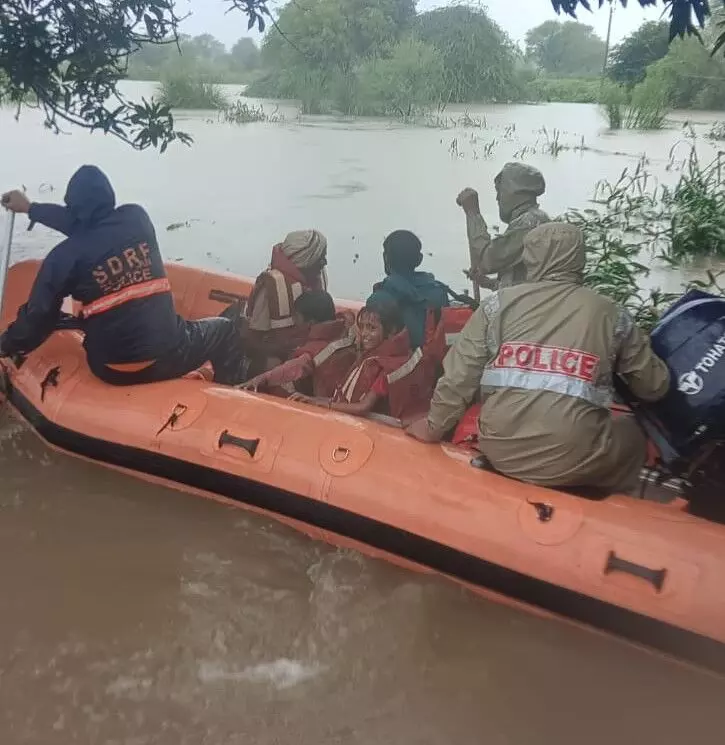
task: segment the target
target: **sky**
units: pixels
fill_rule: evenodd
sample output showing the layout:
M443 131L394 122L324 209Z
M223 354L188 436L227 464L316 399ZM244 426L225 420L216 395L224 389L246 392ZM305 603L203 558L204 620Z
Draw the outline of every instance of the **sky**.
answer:
M193 35L210 33L229 47L242 36L250 35L259 40L259 35L248 32L246 17L239 11L226 12L229 6L224 0L176 0L179 14L192 13L182 26L183 32ZM490 15L517 42L522 41L527 30L547 20L559 18L553 9L550 0L483 0ZM663 3L644 11L637 2L632 2L624 9L616 2L612 28L612 43L615 44L647 20L658 20L662 15ZM592 26L603 39L606 35L609 10L606 6L591 12L581 9L577 20ZM436 0L418 0L418 12L447 4ZM271 7L280 7L280 3L273 3ZM568 15L560 17L568 20Z

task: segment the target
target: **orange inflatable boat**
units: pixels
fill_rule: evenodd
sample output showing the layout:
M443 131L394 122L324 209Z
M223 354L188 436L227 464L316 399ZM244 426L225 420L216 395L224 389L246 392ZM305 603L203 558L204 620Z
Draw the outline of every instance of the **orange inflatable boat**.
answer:
M5 391L11 406L53 447L142 477L272 514L316 538L362 550L419 569L438 571L474 588L493 592L725 670L725 526L687 514L684 499L651 500L614 496L598 501L521 483L472 467L470 451L448 444L426 446L407 437L401 429L255 393L239 391L200 380L183 379L143 386L114 388L94 378L87 367L78 331L57 331L18 368L5 360ZM168 270L178 311L190 320L218 314L233 300L249 296L249 280L171 265ZM39 262L29 261L13 265L8 277L2 324L5 328L27 296Z

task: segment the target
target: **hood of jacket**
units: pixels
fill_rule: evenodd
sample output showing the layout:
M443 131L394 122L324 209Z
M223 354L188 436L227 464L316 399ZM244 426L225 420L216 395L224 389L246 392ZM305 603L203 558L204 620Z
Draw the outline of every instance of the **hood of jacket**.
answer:
M392 296L400 306L423 304L439 305L445 302L447 297L445 289L432 273L416 271L404 274L400 273L393 273L389 275L381 282L375 285L373 295L378 292L384 292Z
M65 203L71 213L74 229L86 228L106 217L115 209L115 194L109 180L101 170L95 166L89 165L84 165L76 171L69 181L65 196Z
M500 173L496 176L494 181L499 209L499 214L502 221L509 223L516 213L538 205L537 198L545 192L545 179L539 170L523 163L513 162L506 163Z
M583 233L579 228L566 223L552 222L542 225L530 231L524 239L523 252L523 262L526 268L527 282L545 281L583 284L585 265L585 253Z

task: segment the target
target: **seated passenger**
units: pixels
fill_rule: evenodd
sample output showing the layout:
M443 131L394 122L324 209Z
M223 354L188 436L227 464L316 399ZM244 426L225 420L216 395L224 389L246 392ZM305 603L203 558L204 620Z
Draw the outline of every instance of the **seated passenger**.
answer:
M412 425L407 433L425 442L437 442L453 429L468 407L480 385L483 404L479 419L479 448L497 471L520 480L551 487L597 487L626 491L635 488L646 456L646 440L632 417L613 417L609 409L613 396L613 373L619 373L639 400L656 401L668 392L670 376L667 366L653 353L648 339L634 323L630 315L611 300L582 285L585 263L583 236L578 228L562 223L548 223L532 230L525 238L523 258L529 282L493 293L475 312L444 361L444 375L437 385L428 416Z
M549 221L548 215L540 209L536 199L545 192L545 180L540 171L532 166L515 162L506 164L494 180L500 219L507 224L507 230L502 235L492 238L480 211L478 192L468 187L457 196L457 203L465 212L471 265L467 274L473 282L487 289L510 286L526 280L522 257L524 236L532 229ZM492 274L498 274L498 280L487 278Z
M246 309L249 325L246 337L251 353L255 358L255 367L265 370L289 358L290 354L305 338L304 330L296 326L293 314L294 302L306 291L328 289L325 268L327 261L327 240L318 230L303 230L289 233L281 244L274 246L272 253L270 267L258 276Z
M55 329L61 317L61 304L68 294L83 305L81 327L85 334L84 346L89 367L99 379L115 385L147 383L181 377L211 360L219 383L238 383L243 360L241 338L232 322L221 317L187 322L176 314L172 294L151 220L143 207L133 204L116 207L114 191L106 176L95 166L83 166L70 179L65 196L65 206L31 203L21 191L13 191L3 195L1 203L13 212L28 214L31 221L40 223L67 235L43 260L28 300L0 339L0 355L28 354L44 342Z
M331 397L342 378L356 359L355 337L350 331L348 319L341 314L337 315L332 297L324 291L310 291L302 295L295 301L294 310L297 326L309 329L306 343L296 349L289 361L256 376L240 387L257 391L261 387L271 388L288 386L311 376L313 395L319 397Z
M437 281L432 273L416 271L423 259L421 242L415 234L406 230L397 230L387 236L383 243L383 256L386 279L375 285L368 302L375 303L382 300L395 301L400 308L404 325L408 331L412 348L422 347L425 342L426 319L430 310L439 316L441 308L448 306L448 287Z
M342 378L331 398L312 398L296 396L301 400L336 411L357 415L364 415L375 410L381 413L388 413L395 417L403 418L426 408L432 391L432 380L420 348L411 354L408 333L403 327L401 314L396 304L389 301L382 300L374 305L369 303L358 314L357 331L360 342L358 358Z

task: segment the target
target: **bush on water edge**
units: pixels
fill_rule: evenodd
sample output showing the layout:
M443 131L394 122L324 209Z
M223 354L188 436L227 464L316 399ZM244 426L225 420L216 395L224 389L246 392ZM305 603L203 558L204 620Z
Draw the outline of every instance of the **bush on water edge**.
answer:
M600 79L564 78L557 78L544 75L540 75L526 82L523 87L524 93L523 98L530 101L547 102L594 103L599 103L601 83Z
M207 109L222 110L229 104L227 100L219 86L204 79L188 73L177 73L165 76L160 83L159 90L159 98L161 103L172 108L189 109Z
M645 291L641 290L641 280L650 274L648 255L674 268L680 267L689 260L700 257L725 258L725 163L721 154L706 167L700 164L693 144L687 159L678 165L672 158L670 166L682 168L682 175L673 189L659 185L647 170L644 159L632 170L626 169L615 183L604 181L597 184L591 207L581 210L570 210L561 218L582 228L587 248L586 284L611 298L628 309L643 328L649 330L655 325L660 315L680 294L663 293L660 289ZM708 271L706 281L692 281L687 285L723 294L718 282L719 275Z
M228 123L239 124L244 124L262 122L278 123L284 121L284 117L276 107L270 115L266 113L262 105L257 106L238 100L229 105L225 106L221 115L222 120Z

